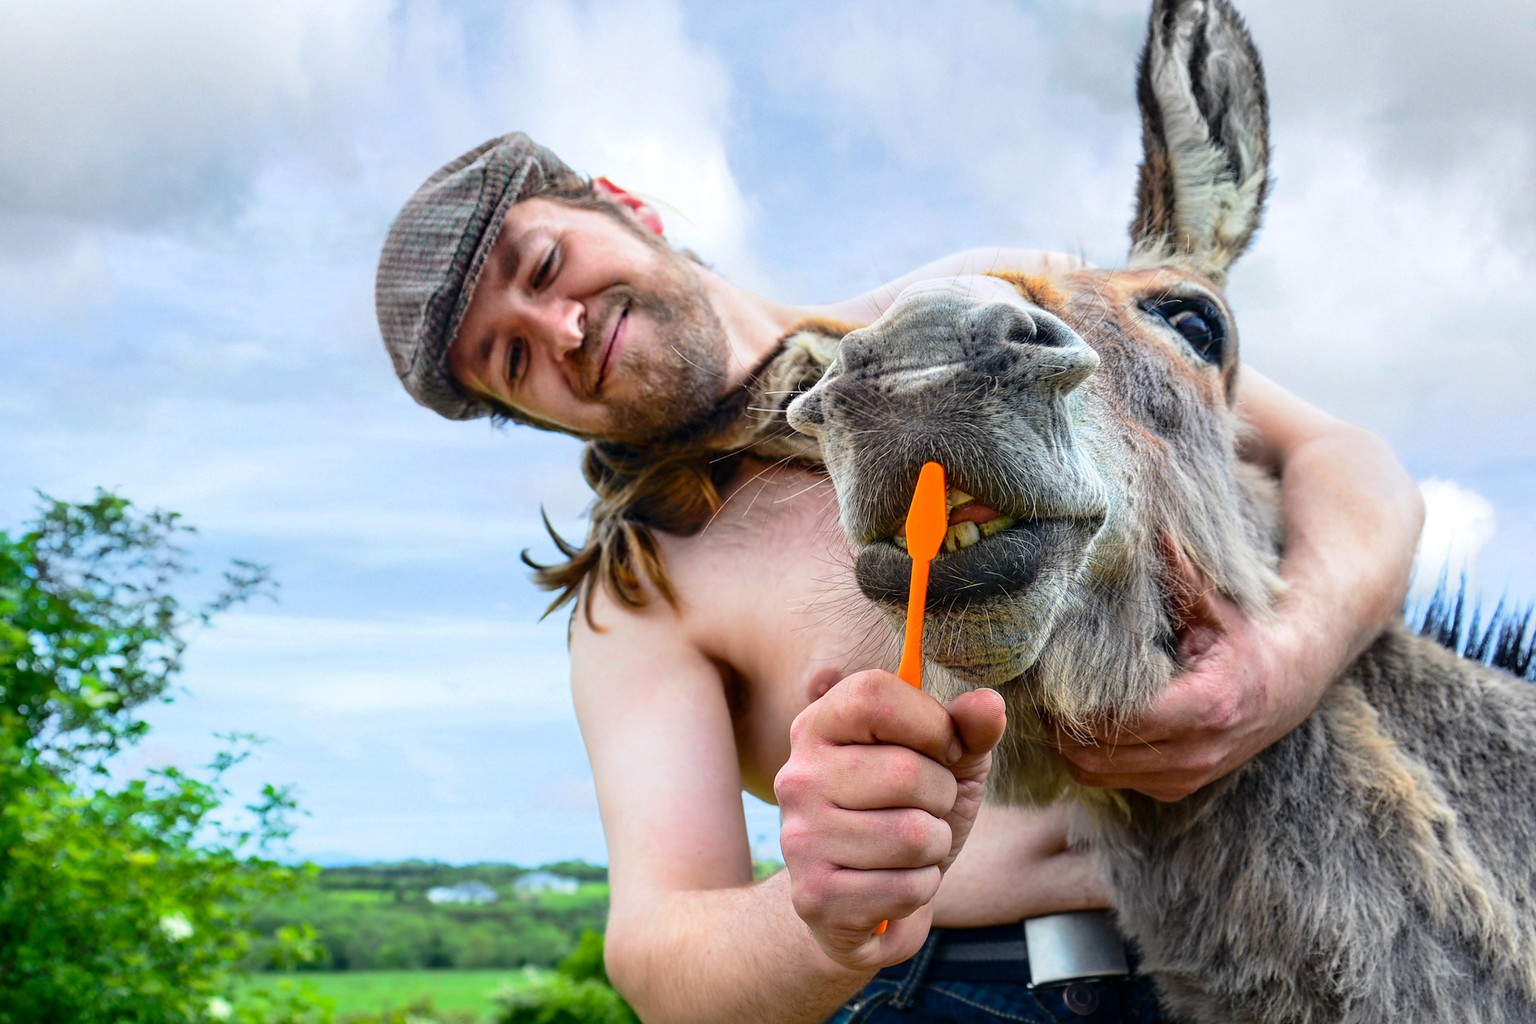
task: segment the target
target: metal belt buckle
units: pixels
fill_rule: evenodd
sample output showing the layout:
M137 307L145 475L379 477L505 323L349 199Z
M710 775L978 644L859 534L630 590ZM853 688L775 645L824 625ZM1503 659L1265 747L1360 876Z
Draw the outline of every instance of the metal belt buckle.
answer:
M1108 911L1079 911L1029 918L1023 922L1028 956L1031 986L1041 986L1085 978L1126 976L1130 973L1124 942Z

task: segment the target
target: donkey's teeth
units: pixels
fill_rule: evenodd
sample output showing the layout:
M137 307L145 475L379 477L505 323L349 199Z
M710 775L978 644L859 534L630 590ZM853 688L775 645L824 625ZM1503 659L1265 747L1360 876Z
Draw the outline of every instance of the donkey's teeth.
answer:
M948 489L947 504L948 509L952 510L963 505L975 500L973 496L952 487Z
M962 522L950 527L946 533L944 540L944 550L951 552L971 546L979 542L982 536L980 528L974 522Z
M999 516L978 525L982 537L990 537L1014 525L1017 520L1011 516Z
M945 535L942 548L946 552L953 552L972 546L984 538L993 536L1016 524L1016 518L1005 516L998 516L984 522L963 521L950 526ZM904 552L908 550L907 539L903 533L897 533L889 539Z

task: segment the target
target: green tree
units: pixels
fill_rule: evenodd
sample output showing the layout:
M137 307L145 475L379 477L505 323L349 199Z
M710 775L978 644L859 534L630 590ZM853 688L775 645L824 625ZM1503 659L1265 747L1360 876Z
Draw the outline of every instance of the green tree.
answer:
M546 863L538 869L576 879L585 882L608 882L608 870L606 866L589 864L581 860L562 860L562 861Z
M245 918L254 903L290 889L306 874L268 859L270 845L287 836L293 803L286 791L269 786L249 805L246 825L230 824L219 813L230 797L225 774L248 753L248 737L229 736L230 747L200 777L167 768L136 778L113 777L111 759L146 734L140 709L164 696L180 667L188 630L265 587L266 572L250 563L234 563L218 596L199 607L185 608L175 593L189 571L183 544L190 531L173 512L140 512L123 498L100 492L92 503L72 504L45 499L36 519L15 535L0 531L0 980L0 1024L99 1022L154 1024L252 1018L233 1004L232 967L248 946ZM329 1017L297 1000L264 1014L275 1019L321 1021Z

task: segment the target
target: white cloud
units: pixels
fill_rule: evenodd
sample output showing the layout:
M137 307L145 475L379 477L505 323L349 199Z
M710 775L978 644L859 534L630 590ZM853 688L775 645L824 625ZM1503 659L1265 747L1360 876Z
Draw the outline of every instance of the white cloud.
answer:
M1425 503L1426 516L1415 565L1415 591L1426 595L1433 592L1442 577L1454 587L1464 575L1470 583L1475 581L1479 554L1497 533L1498 519L1494 506L1483 496L1450 480L1428 479L1419 484Z
M210 4L189 0L149 0L132 4L103 4L80 0L20 0L0 6L0 95L8 97L4 145L0 147L0 212L50 216L72 222L104 222L133 227L191 220L238 209L264 161L285 150L301 149L336 156L329 139L360 97L378 88L389 8L374 0L312 4L298 2Z
M583 775L569 774L560 777L555 783L539 795L535 806L550 812L581 813L595 816L599 810L594 778L588 773Z
M1266 224L1252 251L1232 271L1232 296L1243 327L1244 358L1335 414L1367 424L1411 449L1428 452L1517 452L1536 429L1529 397L1536 385L1536 355L1526 341L1536 306L1536 252L1509 239L1504 229L1505 212L1471 180L1430 182L1394 174L1368 150L1336 137L1315 135L1297 139L1278 156L1278 180Z
M1536 135L1536 68L1529 56L1536 44L1536 12L1523 0L1476 0L1451 11L1433 0L1400 0L1386 17L1378 4L1329 0L1249 0L1242 4L1266 61L1276 120L1320 130L1341 129L1385 158L1393 176L1454 177L1467 166L1483 167L1499 204L1519 203L1526 214L1536 213L1527 185L1536 169L1536 150L1529 144ZM1505 160L1490 164L1487 158L1502 151Z
M0 225L5 227L6 240L0 243L0 307L41 311L74 320L81 310L105 306L117 292L105 248L100 237L80 234L73 226L62 226L41 217L7 217L0 211Z
M1124 251L1123 230L1130 213L1133 123L1128 106L1107 109L1088 91L1100 85L1075 74L1061 77L1060 28L1050 11L987 0L957 4L903 4L895 11L854 3L828 4L792 30L798 41L792 65L779 87L828 108L820 117L838 120L849 155L894 159L915 170L940 170L947 186L978 195L991 211L995 237L980 240L1076 248L1083 240L1100 248L1098 258L1112 260ZM1131 66L1111 59L1098 65L1118 74L1124 96L1131 96Z

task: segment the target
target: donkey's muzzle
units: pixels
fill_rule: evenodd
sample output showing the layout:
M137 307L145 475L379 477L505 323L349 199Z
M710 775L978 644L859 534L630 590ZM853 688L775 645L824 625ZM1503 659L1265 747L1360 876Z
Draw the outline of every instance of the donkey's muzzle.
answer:
M945 467L949 481L1004 515L1020 519L1076 517L1078 503L1049 501L1055 479L1075 480L1077 473L1057 471L1078 462L1072 430L1074 392L1097 368L1100 356L1064 321L1026 300L1010 282L980 276L909 287L875 324L847 335L824 378L790 406L790 421L797 429L817 437L840 495L845 530L855 543L866 544L889 536L903 519L922 463L935 460Z

